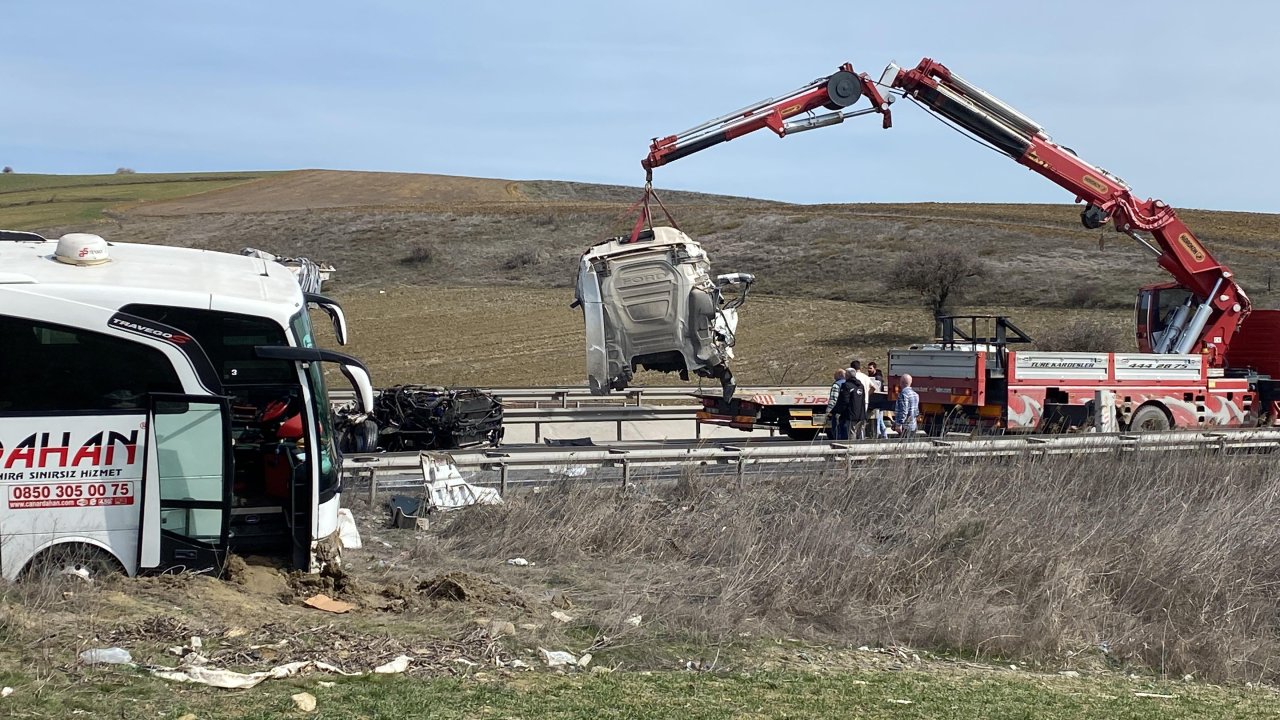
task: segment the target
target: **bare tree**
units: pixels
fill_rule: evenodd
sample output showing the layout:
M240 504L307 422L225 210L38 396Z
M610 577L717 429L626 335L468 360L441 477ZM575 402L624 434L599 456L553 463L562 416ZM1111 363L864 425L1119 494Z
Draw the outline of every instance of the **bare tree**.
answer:
M987 263L967 252L953 248L945 248L934 251L923 251L907 255L891 265L884 279L885 287L890 290L907 291L919 295L926 307L937 317L945 315L951 302L959 298L962 292L972 280L986 275L988 270Z
M135 170L131 168L125 167L120 167L116 169L115 174L135 174Z
M14 172L13 168L10 166L4 166L3 170L3 174L13 174Z

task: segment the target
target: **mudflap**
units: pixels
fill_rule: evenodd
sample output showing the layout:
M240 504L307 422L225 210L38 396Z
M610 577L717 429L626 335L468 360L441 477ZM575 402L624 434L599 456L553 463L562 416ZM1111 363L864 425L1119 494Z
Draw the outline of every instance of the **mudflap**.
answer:
M343 562L342 547L338 530L323 538L313 541L310 554L309 572L330 575L343 573Z

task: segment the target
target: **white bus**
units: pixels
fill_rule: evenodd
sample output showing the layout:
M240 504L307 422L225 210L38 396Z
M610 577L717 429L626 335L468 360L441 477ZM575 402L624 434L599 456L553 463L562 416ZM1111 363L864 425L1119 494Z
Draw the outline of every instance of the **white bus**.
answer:
M367 369L355 358L315 346L307 305L320 306L332 317L341 343L347 334L341 310L324 297L304 294L289 269L265 259L183 248L106 242L96 235L70 234L54 242L28 232L0 231L0 574L11 580L36 571L88 574L114 570L131 574L178 569L219 572L228 551L274 557L293 568L313 570L327 557L325 544L335 543L341 487L340 465L321 363L336 362L356 388L357 402L367 408L373 397Z

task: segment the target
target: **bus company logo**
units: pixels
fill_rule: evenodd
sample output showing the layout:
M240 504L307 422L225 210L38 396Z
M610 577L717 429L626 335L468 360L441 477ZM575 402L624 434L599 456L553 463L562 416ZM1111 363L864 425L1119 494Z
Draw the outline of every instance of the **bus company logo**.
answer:
M9 471L48 471L28 473L22 479L55 479L80 476L84 473L75 469L123 464L132 466L138 462L138 430L132 430L127 434L115 431L104 430L91 435L78 445L72 441L72 432L62 432L59 439L49 432L33 433L8 449L0 442L0 480L20 479L7 477Z
M184 334L153 327L125 319L117 315L112 317L108 323L113 327L135 333L168 341L177 345L182 345L190 341L190 337Z
M1177 240L1196 262L1203 262L1206 258L1206 254L1203 248L1196 239L1193 238L1189 233L1183 232L1178 235Z
M1100 193L1109 193L1109 188L1105 183L1099 179L1086 173L1082 178L1082 182L1090 188Z

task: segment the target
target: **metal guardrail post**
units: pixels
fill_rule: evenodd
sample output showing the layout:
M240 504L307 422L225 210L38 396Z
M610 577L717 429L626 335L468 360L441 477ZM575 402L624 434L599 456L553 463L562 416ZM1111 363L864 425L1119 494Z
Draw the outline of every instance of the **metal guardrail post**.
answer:
M623 421L621 420L616 421L617 435L617 441L620 442L623 440Z
M367 503L370 508L375 506L377 494L377 469L374 467L368 467L369 481L369 490L367 498Z
M741 491L744 487L744 478L746 459L740 452L737 458L737 475L736 479L737 483L737 488Z
M501 463L499 466L499 492L500 496L504 497L507 495L508 483L508 475L509 469L507 463Z
M622 487L625 491L629 485L631 477L631 467L629 461L625 458L621 461L622 473Z

